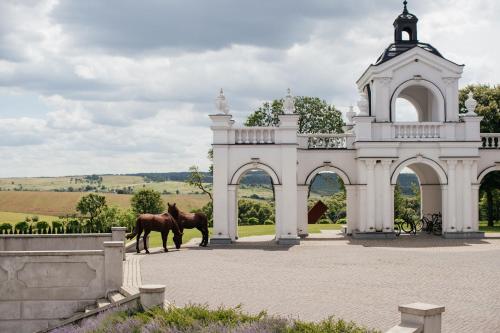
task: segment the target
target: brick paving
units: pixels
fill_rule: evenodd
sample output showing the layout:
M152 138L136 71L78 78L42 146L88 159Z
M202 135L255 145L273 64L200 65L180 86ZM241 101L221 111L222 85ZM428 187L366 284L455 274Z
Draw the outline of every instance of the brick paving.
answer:
M166 299L178 305L189 303L206 303L212 306L242 304L244 309L254 313L264 309L270 313L301 318L307 320L318 320L331 315L384 331L399 323L400 315L396 306L408 303L423 302L447 306L443 319L443 332L500 332L500 239L466 240L446 240L431 236L405 237L395 240L373 240L367 241L347 239L331 233L325 233L312 240L303 241L300 246L288 247L275 246L272 242L254 242L258 240L267 240L266 236L252 238L238 244L200 248L191 242L180 250L164 253L159 250L148 256L140 256L142 283L160 283L166 285Z

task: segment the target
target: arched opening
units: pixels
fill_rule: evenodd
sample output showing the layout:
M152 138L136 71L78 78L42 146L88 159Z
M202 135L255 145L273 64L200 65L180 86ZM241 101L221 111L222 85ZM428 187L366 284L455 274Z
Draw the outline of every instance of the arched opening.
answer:
M444 98L440 90L433 83L419 77L402 84L394 91L391 102L391 120L397 122L411 122L416 121L421 122L441 122L445 121L445 109ZM417 119L415 120L415 114L417 115Z
M318 232L321 230L338 230L347 225L347 216L346 195L345 184L341 177L333 171L319 171L312 179L309 186L308 201L308 232Z
M251 169L244 172L239 179L236 191L237 208L236 217L236 223L234 233L234 238L237 239L243 237L254 235L276 235L275 201L273 179L267 172L260 169Z
M412 33L411 29L407 28L405 28L402 32L402 40L405 41L410 41L412 38Z
M396 101L396 114L395 112L396 117L395 122L419 122L419 113L417 109L414 104L412 104L409 100L405 98L399 97Z
M491 231L500 232L500 170L493 170L484 175L481 180L479 190L479 226L481 231Z
M399 165L394 172L391 181L393 185L394 194L393 199L393 207L395 227L403 225L409 226L410 223L414 223L418 229L412 231L427 231L434 234L439 235L443 229L442 223L445 223L443 219L442 192L441 185L446 183L446 176L443 170L434 162L426 159L416 158ZM428 220L441 223L441 226L431 227L428 231L425 224L421 222L423 217ZM403 231L410 231L403 228Z

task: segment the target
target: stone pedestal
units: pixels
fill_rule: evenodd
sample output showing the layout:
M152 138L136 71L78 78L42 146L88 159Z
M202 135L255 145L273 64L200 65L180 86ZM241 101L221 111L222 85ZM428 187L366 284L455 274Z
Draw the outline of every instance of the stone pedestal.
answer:
M105 282L106 294L110 292L119 290L123 283L123 265L124 241L109 241L103 243L104 249L104 270Z
M140 295L140 300L142 307L146 310L156 306L163 306L164 302L165 290L165 285L144 285L139 287Z

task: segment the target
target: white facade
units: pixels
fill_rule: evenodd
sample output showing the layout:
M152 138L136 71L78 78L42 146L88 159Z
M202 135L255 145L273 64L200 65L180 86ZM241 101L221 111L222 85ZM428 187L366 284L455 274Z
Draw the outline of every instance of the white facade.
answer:
M395 40L396 53L386 52L382 61L368 67L357 83L360 94L359 111L358 115L348 114L349 122L345 134L297 134L298 116L287 112L280 117L280 124L276 127L240 127L235 125L225 103L222 93L217 106L220 113L212 115L214 170L213 178L214 228L211 242L227 243L237 239L237 190L240 179L247 171L259 169L268 173L274 185L276 213L276 240L283 244L297 243L300 236L307 234L307 200L310 185L316 174L323 171L332 171L342 178L346 188L347 208L347 233L360 237L391 237L394 229L394 189L398 175L406 167L417 173L421 186L422 214L442 212L444 237L478 237L478 199L480 182L486 173L500 169L500 151L496 142L500 134L480 135L480 118L474 112L476 102L471 98L467 101L468 113L459 114L458 83L464 67L445 59L429 45L413 40L403 42ZM418 122L406 123L396 122L396 98L404 98L414 105L418 113ZM406 10L395 21L396 31L403 24L411 23L416 35L416 18ZM287 106L290 112L293 108L293 104ZM400 45L404 50L397 51Z

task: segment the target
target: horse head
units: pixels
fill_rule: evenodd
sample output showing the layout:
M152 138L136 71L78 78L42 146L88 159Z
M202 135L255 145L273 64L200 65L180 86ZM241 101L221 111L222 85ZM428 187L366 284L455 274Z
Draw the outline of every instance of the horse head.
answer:
M173 205L170 205L170 203L167 203L168 209L168 213L171 215L177 220L179 216L179 211L176 205L176 203L173 203Z

